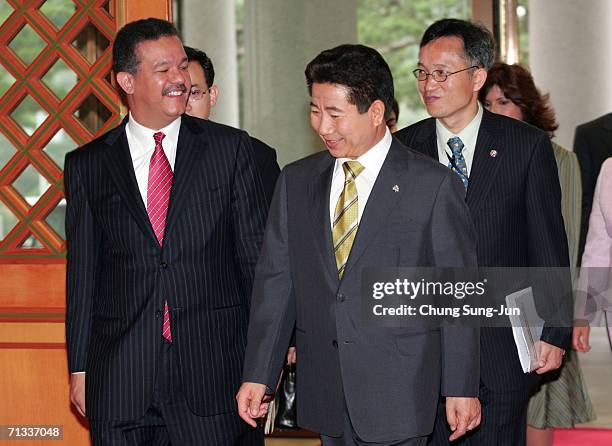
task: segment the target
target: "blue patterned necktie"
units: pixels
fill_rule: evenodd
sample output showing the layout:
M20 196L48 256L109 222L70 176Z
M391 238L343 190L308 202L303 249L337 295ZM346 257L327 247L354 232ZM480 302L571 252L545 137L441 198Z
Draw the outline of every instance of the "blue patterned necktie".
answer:
M466 189L467 189L469 181L467 167L465 159L462 153L462 149L464 148L464 144L459 137L452 137L446 142L452 151L453 157L451 161L449 161L448 167L458 174Z

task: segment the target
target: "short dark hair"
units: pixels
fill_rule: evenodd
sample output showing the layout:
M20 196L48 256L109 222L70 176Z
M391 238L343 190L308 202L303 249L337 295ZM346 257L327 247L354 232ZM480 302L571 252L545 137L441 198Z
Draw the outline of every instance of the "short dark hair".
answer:
M526 69L518 64L510 65L499 62L494 64L488 73L487 79L479 93L479 98L483 103L489 91L495 84L501 89L505 97L511 101L519 107L523 116L524 121L548 133L549 137L553 137L555 131L558 127L555 117L555 112L549 102L549 95L541 93L537 88L530 72Z
M149 18L131 22L122 27L117 34L113 44L113 69L115 73L121 72L136 73L140 62L136 53L137 44L147 41L157 40L162 37L173 36L179 37L179 33L173 24L165 20L154 18Z
M356 105L358 113L365 113L374 101L381 100L385 107L385 120L391 112L394 93L393 80L390 68L384 59L375 49L363 45L345 44L322 52L313 59L306 67L305 74L309 93L312 94L312 85L316 83L322 84L327 83L342 85L350 91L347 98L349 103Z
M190 47L184 46L185 51L189 62L193 61L199 63L203 70L206 83L209 88L213 85L215 73L213 64L211 60L204 51Z
M469 65L476 65L489 70L495 61L496 49L494 36L487 28L482 25L464 20L447 18L435 22L427 28L420 42L420 48L439 38L455 36L461 38L463 42L465 57Z

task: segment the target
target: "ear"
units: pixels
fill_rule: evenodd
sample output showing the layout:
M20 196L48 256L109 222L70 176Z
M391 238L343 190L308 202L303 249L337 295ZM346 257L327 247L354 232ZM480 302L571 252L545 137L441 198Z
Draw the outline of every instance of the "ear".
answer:
M384 103L380 100L375 100L370 106L368 113L370 113L371 118L374 126L378 126L382 124L386 125L385 116L385 108Z
M218 88L216 84L212 84L214 85L210 88L210 101L211 107L214 107L216 104L218 96Z
M473 89L474 92L478 92L483 86L487 78L487 71L483 68L479 67L474 71L472 75Z
M123 91L128 95L133 94L134 90L134 76L127 72L119 72L116 76L117 82Z

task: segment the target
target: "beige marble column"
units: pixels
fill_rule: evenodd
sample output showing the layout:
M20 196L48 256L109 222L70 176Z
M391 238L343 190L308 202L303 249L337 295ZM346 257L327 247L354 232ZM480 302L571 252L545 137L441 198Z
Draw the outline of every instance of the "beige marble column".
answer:
M246 63L244 128L252 135L262 140L276 149L281 166L323 149L323 145L310 126L309 119L309 98L305 83L304 73L305 65L321 51L343 43L355 43L357 39L357 2L353 0L311 0L307 1L269 0L245 0Z
M185 45L201 49L211 58L215 69L215 78L214 82L219 88L219 95L217 103L211 113L211 119L226 124L237 127L239 123L238 92L238 76L235 15L234 0L182 0L181 25L182 37Z
M530 0L528 9L529 15L529 62L536 83L541 90L549 92L560 126L555 140L564 147L571 149L576 125L612 111L612 0Z

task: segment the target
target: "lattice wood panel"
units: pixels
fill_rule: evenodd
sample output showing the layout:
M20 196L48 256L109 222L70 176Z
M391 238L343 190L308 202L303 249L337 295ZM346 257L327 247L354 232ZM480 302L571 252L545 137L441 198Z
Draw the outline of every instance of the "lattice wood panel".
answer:
M64 262L65 242L63 238L63 157L66 152L81 145L118 124L120 117L120 98L111 83L111 43L118 27L117 2L105 0L90 1L44 0L21 1L13 0L0 0L0 62L4 84L0 84L0 262Z

